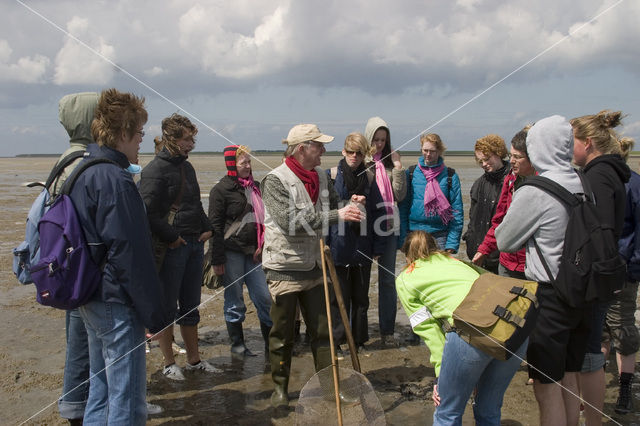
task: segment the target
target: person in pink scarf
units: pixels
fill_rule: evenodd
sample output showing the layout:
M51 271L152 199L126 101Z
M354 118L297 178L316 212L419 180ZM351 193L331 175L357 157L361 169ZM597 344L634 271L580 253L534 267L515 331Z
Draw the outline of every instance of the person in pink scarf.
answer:
M410 231L423 230L433 235L437 242L440 249L452 253L458 252L463 226L463 207L460 180L454 169L445 166L442 156L446 148L439 135L433 133L420 136L421 149L423 156L419 158L418 164L409 168L407 172L407 198L399 205L400 215L400 246Z
M210 248L211 259L215 274L223 276L224 294L224 314L228 332L231 342L231 356L237 359L255 355L245 344L242 324L245 318L246 308L243 297L243 282L247 287L250 297L256 308L265 345L265 357L268 352L268 338L272 323L270 316L271 301L264 272L261 263L262 250L264 243L264 207L259 187L252 176L250 149L242 145L225 146L224 155L227 173L211 190L209 202L209 217L213 230Z
M406 177L399 153L391 149L390 130L386 122L381 117L373 117L368 120L364 134L367 141L372 147L373 162L369 164L369 169L375 172L375 179L385 205L387 220L381 221L374 231L385 239L383 254L377 258L378 266L378 311L381 342L383 346L393 347L399 345L394 335L397 309L397 296L395 284L395 272L397 245L397 237L399 233L399 220L397 204L405 198L406 190Z

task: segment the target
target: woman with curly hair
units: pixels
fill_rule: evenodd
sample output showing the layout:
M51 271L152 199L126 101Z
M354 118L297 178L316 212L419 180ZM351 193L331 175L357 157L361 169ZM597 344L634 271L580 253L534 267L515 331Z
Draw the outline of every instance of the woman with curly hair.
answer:
M504 178L510 172L510 166L506 159L508 154L503 138L495 134L489 134L477 140L474 148L476 161L484 171L483 175L478 178L473 184L470 193L471 203L469 213L469 221L467 230L463 237L466 242L466 251L469 259L473 259L487 232L491 227L491 221L495 213ZM494 273L498 274L498 251L494 252L486 257L482 267Z
M140 182L140 192L145 203L152 233L168 247L159 267L159 274L164 287L166 308L180 328L186 351L187 360L186 369L216 373L221 371L199 357L198 338L197 325L200 319L198 308L201 298L201 281L205 243L212 235L211 226L201 204L199 187L194 168L187 159L194 147L197 129L188 118L175 113L162 121L162 135L158 144L163 146L154 159L143 169ZM159 342L164 358L163 374L171 380L185 380L182 369L176 364L172 347L173 337L173 325L162 333ZM174 220L168 220L172 215Z

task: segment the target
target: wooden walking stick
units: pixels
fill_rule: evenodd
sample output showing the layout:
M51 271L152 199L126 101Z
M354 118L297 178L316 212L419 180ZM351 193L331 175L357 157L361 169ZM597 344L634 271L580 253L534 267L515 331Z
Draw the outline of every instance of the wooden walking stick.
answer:
M336 270L331 255L330 247L325 245L324 246L324 256L330 275L339 309L342 321L345 326L345 330L351 358L354 370L361 374L361 369L357 352L357 348L354 341L349 319L346 310Z
M324 249L324 241L320 238L320 247L322 262L323 279L324 285L325 301L329 333L330 346L332 365L336 408L338 419L338 425L342 426L343 422L342 417L340 396L339 387L339 375L337 358L336 358L333 338L332 321L331 315L329 291L326 268L326 264L327 260Z

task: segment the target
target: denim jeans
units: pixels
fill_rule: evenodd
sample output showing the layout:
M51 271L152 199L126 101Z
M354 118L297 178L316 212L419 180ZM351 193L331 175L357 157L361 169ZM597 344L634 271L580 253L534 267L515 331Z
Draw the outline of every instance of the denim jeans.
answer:
M438 390L441 401L434 414L434 425L460 425L466 404L474 388L477 387L477 394L474 407L474 417L477 425L500 425L501 409L504 394L512 378L519 367L526 352L527 342L525 342L508 361L499 361L470 345L463 340L454 332L449 332L446 336L438 385Z
M223 284L225 288L224 295L224 311L225 321L230 322L243 322L245 318L246 308L243 296L243 282L247 287L249 296L257 310L257 314L260 321L269 327L273 325L270 317L271 297L269 293L265 274L260 263L254 263L252 255L246 255L240 252L228 250L224 252L226 257L225 272L223 279Z
M198 241L198 236L184 237L186 244L173 249L168 248L159 274L164 288L166 307L170 317L176 319L177 324L190 326L199 324L200 318L198 308L201 298L202 275L204 252L204 244Z
M89 352L87 332L83 321L77 309L66 311L66 353L63 384L62 395L58 402L58 408L61 417L65 419L78 419L83 418L89 392Z
M396 317L397 311L397 294L395 284L395 270L396 262L397 240L396 235L392 235L386 238L386 243L384 253L378 258L378 292L379 298L378 302L379 326L381 335L393 335L395 328Z
M94 300L80 307L79 311L85 323L88 335L91 374L89 396L84 416L84 424L102 424L145 425L147 416L146 398L146 382L145 335L144 327L137 314L132 308L123 304L104 302L100 300Z

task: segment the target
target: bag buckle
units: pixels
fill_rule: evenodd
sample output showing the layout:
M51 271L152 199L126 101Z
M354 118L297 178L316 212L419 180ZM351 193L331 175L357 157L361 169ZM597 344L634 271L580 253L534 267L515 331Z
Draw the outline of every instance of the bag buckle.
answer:
M504 307L497 305L493 312L496 316L521 328L524 327L526 320L513 313Z

